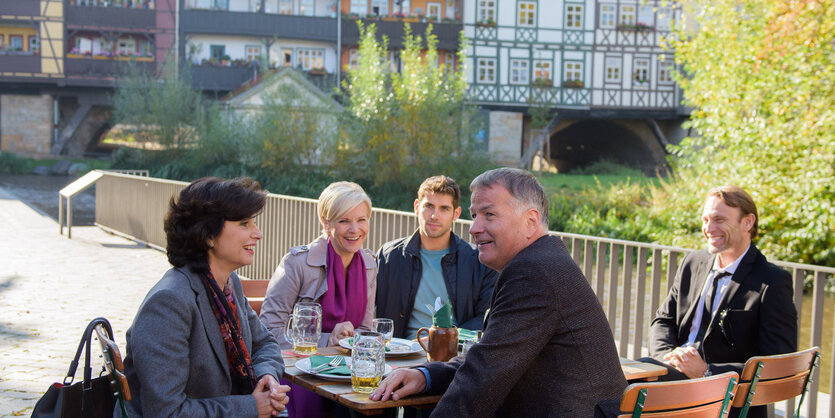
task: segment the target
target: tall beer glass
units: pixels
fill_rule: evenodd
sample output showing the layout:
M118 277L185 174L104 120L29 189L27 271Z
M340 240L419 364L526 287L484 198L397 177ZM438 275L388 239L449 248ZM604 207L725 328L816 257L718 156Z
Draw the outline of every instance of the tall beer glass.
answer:
M322 317L321 304L313 302L298 302L294 307L293 313L289 316L287 325L285 329L285 339L292 344L292 349L294 353L304 355L310 355L316 352L321 333Z

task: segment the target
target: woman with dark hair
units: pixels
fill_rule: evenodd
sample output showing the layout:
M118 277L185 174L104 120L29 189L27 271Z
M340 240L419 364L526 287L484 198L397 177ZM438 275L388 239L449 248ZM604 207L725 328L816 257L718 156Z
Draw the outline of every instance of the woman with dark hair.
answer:
M265 206L266 194L254 180L247 178L230 179L203 178L193 182L170 201L170 208L164 223L169 261L173 266L149 292L142 303L126 336L127 346L125 370L133 397L128 404L129 415L156 417L182 416L191 417L273 417L286 408L288 387L277 382L284 369L279 347L272 335L261 323L244 296L240 281L234 270L252 263L256 244L263 237L253 218Z

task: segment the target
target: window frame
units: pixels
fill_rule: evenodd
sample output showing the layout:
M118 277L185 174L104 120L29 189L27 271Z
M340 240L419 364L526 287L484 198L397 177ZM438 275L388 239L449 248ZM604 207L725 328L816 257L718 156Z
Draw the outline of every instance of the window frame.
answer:
M357 15L361 17L365 17L368 13L370 9L369 8L369 0L351 0L349 8L350 14Z
M553 59L534 59L532 68L533 72L533 81L541 80L545 80L553 82ZM540 65L548 68L543 69ZM543 77L543 72L545 73Z
M516 15L516 23L517 27L528 28L535 28L537 25L537 2L526 0L517 0ZM524 11L524 6L530 6L530 11Z
M675 64L671 58L665 56L665 60L657 59L657 73L658 71L657 79L659 85L673 85L675 81L673 74L675 70Z
M577 81L584 82L584 62L580 60L563 60L563 82L570 81ZM578 74L577 78L572 77L570 78L567 76L571 73L572 74ZM576 68L569 70L568 66L573 65L579 66Z
M388 8L389 4L388 0L371 0L370 5L370 10L369 8L371 14L375 14L376 16L389 16L390 13ZM376 13L375 13L374 8L377 7L378 9Z
M477 9L477 23L487 23L491 21L495 23L497 22L496 12L497 6L497 0L478 0Z
M637 4L621 4L618 10L618 18L617 25L635 25L637 17ZM630 9L631 7L631 12L626 11L626 9ZM625 17L631 17L631 19L625 19Z
M526 85L530 84L530 61L527 59L509 59L509 65L508 82L512 85ZM519 65L519 68L514 68L514 65ZM515 76L517 80L513 80Z
M478 57L476 60L476 84L482 84L489 85L496 84L498 78L497 75L497 59L493 57ZM489 80L483 78L492 70Z
M426 2L426 20L430 22L433 18L437 22L441 21L443 14L443 10L442 3L438 2ZM437 7L437 14L430 13L433 7Z
M654 7L649 5L639 4L635 16L635 24L654 28L655 24L655 16ZM643 21L643 19L649 19L649 21Z
M209 50L209 56L210 58L214 58L216 59L218 63L222 60L222 57L226 55L225 45L211 44L210 43ZM220 51L220 53L216 57L214 51Z
M613 3L599 3L599 19L598 24L599 28L604 29L615 29L617 26L618 9L617 4ZM611 7L611 11L604 11L604 7ZM605 23L610 22L609 25Z
M645 87L650 85L651 79L651 62L649 58L645 57L633 57L632 76L633 86L640 87ZM640 76L642 72L644 76L643 80ZM639 62L642 64L639 69Z
M671 7L659 7L656 12L656 25L655 27L657 31L671 31L674 23L673 8Z
M604 83L621 83L623 79L623 57L616 57L611 56L607 57L604 57ZM616 77L611 77L610 69L613 69ZM610 63L615 63L616 61L617 65L615 66L610 65Z
M24 49L24 35L9 34L9 38L8 47L14 49L19 48L22 52ZM20 41L20 45L19 47L14 45L16 39Z
M584 10L584 3L564 3L564 28L568 29L579 30L583 28ZM570 17L574 16L576 22L576 26L570 26ZM570 6L576 9L573 11L569 11Z
M325 50L324 48L315 48L297 47L294 52L294 58L296 61L296 67L300 67L305 71L309 71L313 69L325 68L325 64L324 60ZM320 66L314 65L314 61L319 61ZM308 67L306 69L304 63L308 63Z
M247 62L251 63L257 61L261 55L262 51L262 45L256 44L245 44L244 48L245 52L245 58ZM250 49L257 49L257 54L251 56Z

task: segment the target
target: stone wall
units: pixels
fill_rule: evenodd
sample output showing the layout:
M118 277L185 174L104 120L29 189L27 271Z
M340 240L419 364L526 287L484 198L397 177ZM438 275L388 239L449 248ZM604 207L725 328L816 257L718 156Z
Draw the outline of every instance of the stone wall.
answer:
M516 167L519 163L522 152L523 114L517 112L491 111L489 119L489 130L490 136L488 146L488 150L494 162L501 165Z
M49 154L53 133L53 98L49 95L7 95L0 95L0 149L4 151L27 154Z

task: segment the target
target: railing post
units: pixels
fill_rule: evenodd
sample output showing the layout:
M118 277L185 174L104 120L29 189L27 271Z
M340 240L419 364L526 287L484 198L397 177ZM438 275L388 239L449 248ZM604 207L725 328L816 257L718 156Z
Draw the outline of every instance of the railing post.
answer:
M814 277L813 296L813 304L811 328L811 337L810 346L814 346L821 347L824 303L825 279L823 272L817 272ZM815 369L815 375L812 379L812 386L809 395L807 414L810 417L816 417L817 395L819 388L819 376L820 368Z
M620 244L611 244L609 271L608 302L607 316L614 336L616 324L617 290L618 280Z
M620 330L620 347L619 354L625 358L629 351L628 347L629 335L630 315L631 309L632 271L633 263L632 259L634 248L632 245L626 245L624 249L623 278L621 292L621 307Z
M630 358L636 359L642 357L643 339L645 302L646 296L646 280L647 258L648 249L645 247L640 247L638 251L638 268L635 313L635 326L633 344L633 349Z

